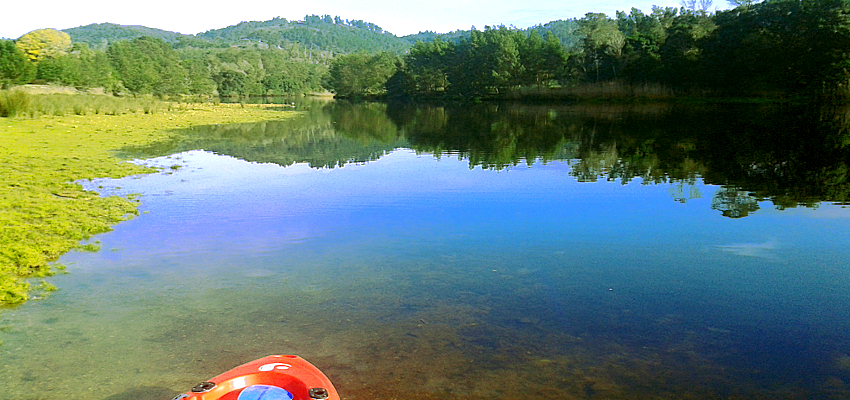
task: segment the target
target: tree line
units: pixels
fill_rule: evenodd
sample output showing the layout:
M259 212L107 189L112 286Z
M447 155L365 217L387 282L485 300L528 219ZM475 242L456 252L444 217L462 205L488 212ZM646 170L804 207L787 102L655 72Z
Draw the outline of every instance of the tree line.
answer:
M144 37L115 41L96 48L70 41L66 33L52 30L36 30L14 41L0 41L0 86L34 82L57 83L79 87L101 87L110 92L163 95L182 94L240 96L295 94L329 89L341 97L388 96L407 98L462 98L503 97L521 93L563 90L589 84L658 85L678 93L715 93L721 95L847 95L850 67L850 0L736 0L739 6L728 11L709 12L704 1L691 0L687 8L653 7L648 15L635 8L612 17L592 12L579 19L552 22L523 30L502 26L439 35L429 31L410 36L420 40L402 51L397 38L374 24L328 16L306 16L304 21L288 21L280 18L262 22L247 22L195 36L176 36L171 43L160 38Z
M530 87L563 88L584 84L618 82L630 85L658 84L680 93L716 93L722 95L847 95L850 74L850 0L768 0L760 3L741 0L735 9L710 13L705 2L691 1L690 7L674 8L653 7L648 15L633 7L629 13L617 12L615 19L599 13L589 13L569 24L559 24L560 35L542 25L526 30L498 26L452 36L454 40L444 41L441 35L419 34L433 40L417 42L404 56L391 61L398 67L391 75L385 73L391 57L384 55L336 57L331 67L331 88L342 95L371 95L379 93L400 97L432 97L469 98L496 96ZM386 81L359 89L349 81L363 78L351 75L348 71L361 70L379 64L377 71Z
M237 96L298 94L313 91L323 91L322 80L326 74L329 57L324 58L313 52L304 52L297 46L260 49L255 46L198 49L188 48L178 50L162 39L145 36L111 43L103 50L93 50L85 43L72 43L66 33L50 29L42 29L30 33L15 41L0 40L0 87L30 83L53 83L83 88L102 88L109 93L151 94L159 96L180 95L210 95Z

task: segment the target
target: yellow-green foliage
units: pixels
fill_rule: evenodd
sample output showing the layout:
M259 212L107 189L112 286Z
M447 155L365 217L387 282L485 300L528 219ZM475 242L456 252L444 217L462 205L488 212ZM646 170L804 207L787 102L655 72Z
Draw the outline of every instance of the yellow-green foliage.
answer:
M23 51L30 60L36 62L44 58L49 57L54 58L66 54L72 45L71 38L67 33L52 29L40 29L32 31L20 37L16 42L16 47Z
M243 107L230 105L154 103L139 102L136 109L126 108L126 104L106 104L121 112L91 112L93 106L84 102L84 96L64 98L69 102L81 101L76 105L86 112L39 112L40 117L0 118L0 237L0 306L26 301L30 287L25 278L51 275L49 262L54 261L63 253L80 246L80 242L96 234L109 231L112 225L137 215L137 202L123 197L102 197L95 193L85 191L74 181L104 177L120 177L152 171L146 168L125 162L113 156L113 150L130 145L143 145L170 138L176 129L197 125L248 122L282 118L287 114L258 107ZM28 95L32 103L55 102L57 97ZM99 101L110 101L108 96L100 96Z

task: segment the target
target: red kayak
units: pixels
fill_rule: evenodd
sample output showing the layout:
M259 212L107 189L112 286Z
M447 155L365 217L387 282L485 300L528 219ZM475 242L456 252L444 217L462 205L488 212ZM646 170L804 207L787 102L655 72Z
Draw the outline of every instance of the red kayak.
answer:
M339 396L329 379L316 367L300 357L292 355L271 355L242 365L193 387L190 392L176 396L172 400L190 399L205 400L339 400Z

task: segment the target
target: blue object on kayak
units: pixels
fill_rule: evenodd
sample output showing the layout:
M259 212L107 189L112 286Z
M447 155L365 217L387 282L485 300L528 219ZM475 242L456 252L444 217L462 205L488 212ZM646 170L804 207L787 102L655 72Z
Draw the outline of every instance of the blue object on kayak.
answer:
M267 385L252 385L245 388L238 396L237 400L292 400L293 396L291 393L279 387Z

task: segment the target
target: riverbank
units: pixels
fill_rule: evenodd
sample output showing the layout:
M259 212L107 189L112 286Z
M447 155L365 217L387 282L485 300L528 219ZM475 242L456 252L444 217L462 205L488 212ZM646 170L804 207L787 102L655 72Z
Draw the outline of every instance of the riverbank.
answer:
M49 276L62 266L51 265L61 254L74 249L91 250L93 246L80 246L81 242L96 234L110 231L112 226L137 214L138 202L132 198L104 197L84 190L74 181L106 177L115 178L155 171L126 162L113 154L123 146L148 144L168 139L176 135L178 129L199 125L253 122L286 118L293 115L263 105L162 103L155 111L141 110L114 115L101 114L0 118L0 240L0 306L22 303L39 291L51 290L52 286L43 281L38 286L29 284L28 279Z

